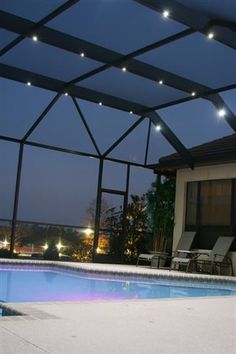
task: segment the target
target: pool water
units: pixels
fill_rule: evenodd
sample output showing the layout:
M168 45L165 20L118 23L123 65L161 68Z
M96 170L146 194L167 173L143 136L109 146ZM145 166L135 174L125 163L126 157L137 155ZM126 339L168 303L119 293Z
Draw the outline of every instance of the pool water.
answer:
M88 275L83 275L66 272L46 270L28 270L0 269L0 302L33 302L56 301L72 301L95 300L144 299L167 298L187 297L212 296L236 295L236 287L231 289L217 288L217 285L203 285L199 283L197 286L191 287L191 283L188 285L180 283L168 284L162 281L151 280L145 281L127 278L126 280L122 279L102 278L94 274Z

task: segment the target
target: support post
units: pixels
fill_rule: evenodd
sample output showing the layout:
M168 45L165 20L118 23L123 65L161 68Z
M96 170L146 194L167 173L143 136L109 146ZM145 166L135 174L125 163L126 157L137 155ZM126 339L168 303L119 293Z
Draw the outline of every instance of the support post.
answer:
M11 231L10 250L10 257L13 258L14 251L14 247L16 232L16 226L18 210L19 198L20 186L21 176L22 164L23 160L23 156L24 144L22 143L20 144L18 160L17 173L15 191L14 204L13 211L12 224Z
M125 239L127 232L127 214L128 202L129 190L130 172L130 166L128 163L127 167L126 180L126 186L124 198L123 205L123 225L122 230L121 249L121 256L120 254L121 263L123 263L124 255L124 247Z
M102 183L103 171L104 159L102 158L100 158L99 169L98 180L97 189L96 208L95 220L94 231L93 250L93 254L92 261L95 262L96 255L96 251L98 246L99 237L100 219L101 210L102 196Z

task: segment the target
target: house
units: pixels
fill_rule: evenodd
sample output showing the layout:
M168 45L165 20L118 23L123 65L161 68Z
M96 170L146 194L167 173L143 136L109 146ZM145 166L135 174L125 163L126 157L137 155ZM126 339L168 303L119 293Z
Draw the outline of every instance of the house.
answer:
M173 239L173 248L174 250L183 230L197 230L197 236L195 241L194 248L203 249L211 249L219 235L232 235L236 237L236 134L235 134L191 148L189 151L193 157L195 164L194 169L188 168L183 162L178 154L174 154L163 157L159 160L159 164L154 167L156 173L161 175L176 174L175 220L175 225ZM236 272L236 241L234 241L231 250L231 255L235 274Z

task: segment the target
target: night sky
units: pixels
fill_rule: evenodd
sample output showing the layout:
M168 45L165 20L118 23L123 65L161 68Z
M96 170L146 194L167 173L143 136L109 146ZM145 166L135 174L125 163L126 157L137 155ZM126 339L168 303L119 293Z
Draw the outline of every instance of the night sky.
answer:
M86 210L91 201L95 199L99 160L25 146L24 155L18 219L24 220L79 225L88 224ZM87 40L124 54L183 30L185 26L169 19L165 20L158 14L134 2L123 1L93 0L87 1L81 0L78 4L47 24L50 27ZM137 58L145 62L173 72L213 88L234 83L236 79L236 60L235 51L215 41L210 41L200 34L194 34L172 44L147 53ZM30 39L25 39L1 58L1 62L67 81L101 65L101 63L70 53ZM223 118L219 118L215 107L207 100L198 99L157 111L187 148L233 133ZM21 139L27 131L55 95L55 93L13 81L2 79L0 87L0 134ZM70 97L62 96L28 140L95 154L95 150L86 132ZM150 106L165 103L167 98L172 100L185 97L187 93L165 86L159 87L156 83L139 77L128 72L124 73L117 69L112 68L87 80L82 81L80 85ZM94 103L77 100L102 153L139 117ZM17 160L18 144L0 141L0 218L11 218ZM108 156L143 163L148 125L147 118L130 136ZM30 2L1 0L1 5L4 10L35 21L39 20L54 8L64 2L59 0ZM148 163L157 163L159 158L175 151L169 144L152 126ZM136 167L131 169L130 193L141 194L146 192L155 177L151 171ZM125 166L106 162L104 170L104 187L122 189L125 185ZM236 89L221 95L236 115ZM3 29L1 37L1 48L17 36ZM119 205L121 200L115 197L111 200L105 197L110 204ZM25 11L24 3L32 4ZM86 17L88 9L94 8Z

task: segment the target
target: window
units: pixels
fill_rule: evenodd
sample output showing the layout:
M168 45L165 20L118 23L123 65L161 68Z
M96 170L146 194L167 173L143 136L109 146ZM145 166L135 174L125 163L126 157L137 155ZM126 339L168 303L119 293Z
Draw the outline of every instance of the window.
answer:
M231 221L231 204L232 184L232 180L220 180L218 181L207 181L201 182L200 197L200 214L201 216L200 221L201 225L230 225Z
M198 182L191 182L193 183L188 183L187 190L187 196L186 215L186 225L196 225L197 219L197 209L198 189Z

